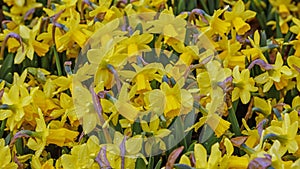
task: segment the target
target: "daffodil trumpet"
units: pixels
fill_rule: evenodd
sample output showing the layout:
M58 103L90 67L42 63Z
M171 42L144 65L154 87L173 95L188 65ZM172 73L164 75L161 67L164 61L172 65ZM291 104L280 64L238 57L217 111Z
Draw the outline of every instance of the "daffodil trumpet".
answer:
M0 60L3 60L3 57L6 44L9 38L13 38L17 40L20 44L22 48L22 52L24 52L24 47L21 36L19 34L12 32L11 32L7 34L3 42L2 43L0 55Z

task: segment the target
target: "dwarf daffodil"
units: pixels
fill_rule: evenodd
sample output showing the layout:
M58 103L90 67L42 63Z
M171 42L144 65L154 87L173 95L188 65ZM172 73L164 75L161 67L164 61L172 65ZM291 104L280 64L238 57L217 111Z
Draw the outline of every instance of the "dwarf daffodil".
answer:
M234 88L232 92L232 101L236 101L239 97L244 105L245 104L249 102L251 96L250 92L254 92L258 90L258 88L254 86L255 82L254 82L253 78L250 77L250 73L248 69L245 69L240 72L239 73L239 68L240 67L236 66L233 71L233 80Z

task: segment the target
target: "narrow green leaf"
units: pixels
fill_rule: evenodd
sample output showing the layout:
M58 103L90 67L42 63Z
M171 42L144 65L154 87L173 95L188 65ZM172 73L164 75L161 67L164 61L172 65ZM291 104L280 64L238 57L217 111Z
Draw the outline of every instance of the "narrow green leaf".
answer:
M177 169L194 169L194 168L185 164L174 164L174 168Z
M160 169L161 168L162 160L161 158L157 163L154 169Z
M62 69L59 56L56 50L56 46L54 45L53 44L52 48L55 58L56 66L58 74L58 76L61 76L62 74Z
M241 133L238 121L235 112L236 114L236 109L239 101L238 100L234 102L233 102L232 106L229 110L229 112L228 121L231 122L233 132L235 133L235 136L240 136L241 134Z

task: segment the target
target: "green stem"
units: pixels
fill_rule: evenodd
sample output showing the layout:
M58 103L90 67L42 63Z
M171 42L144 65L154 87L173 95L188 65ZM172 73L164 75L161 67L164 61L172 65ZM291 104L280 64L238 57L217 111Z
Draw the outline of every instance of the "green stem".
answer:
M6 125L7 119L5 119L1 122L0 131L0 137L1 139L4 133L4 130Z
M239 125L235 112L236 111L235 109L237 105L238 102L234 102L232 107L229 110L229 114L228 118L232 125L233 132L235 133L235 136L240 136L241 134L240 128Z
M53 44L52 49L53 50L55 57L56 65L58 73L58 76L62 76L62 72L60 60L59 56L57 52L55 44L54 46Z

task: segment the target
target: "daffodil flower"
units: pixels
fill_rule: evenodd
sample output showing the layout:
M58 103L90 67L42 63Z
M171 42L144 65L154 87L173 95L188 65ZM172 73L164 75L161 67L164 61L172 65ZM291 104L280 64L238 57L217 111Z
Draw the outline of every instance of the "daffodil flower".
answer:
M293 153L297 151L298 147L297 141L295 139L296 133L297 135L298 125L298 121L291 123L290 115L286 113L285 115L284 113L284 121L283 121L281 126L270 126L266 128L266 134L273 134L277 135L274 137L279 140L282 145L281 147L282 151L286 152L287 150L289 153Z
M263 88L263 92L268 92L274 83L276 88L278 90L280 90L287 86L288 80L290 76L291 78L292 72L288 67L283 65L283 61L280 52L278 52L276 58L275 64L273 66L272 64L272 69L268 70L264 73L259 75L254 78L255 81L260 84L264 84Z
M27 27L28 26L20 25L19 29L20 35L23 39L24 49L21 47L18 48L16 56L14 62L15 64L19 64L25 59L25 55L31 60L33 59L34 53L35 51L38 56L43 56L47 53L49 49L49 46L50 45L39 42L36 40L35 39L39 30L40 30L41 18L36 25L32 28L32 30Z
M289 29L289 22L292 20L293 16L291 15L289 15L285 18L281 18L283 17L279 16L279 24L281 33L285 34L288 33ZM271 25L273 30L276 29L277 24L276 21L271 21L267 22L267 25Z
M295 25L293 25L290 27L290 31L295 34L296 34L296 40L292 40L291 42L288 43L292 44L294 49L295 49L294 56L300 57L300 52L299 47L300 43L299 39L300 41L300 20L294 17L292 19L293 23L295 23Z
M171 47L175 43L179 41L180 42L184 42L186 31L185 27L187 23L186 22L180 15L176 17L173 15L173 11L172 8L167 9L163 10L159 16L158 20L156 20L149 22L147 28L146 27L147 32L151 33L162 34L164 37L164 42L170 45Z
M217 49L221 50L221 52L218 56L223 60L224 67L227 68L235 68L233 67L237 65L242 69L246 68L245 67L245 55L244 55L240 52L241 46L241 45L236 39L234 35L230 41L227 36L222 36L222 39L218 42L216 43L220 46Z
M289 58L288 56L287 62L289 66L293 73L293 76L296 77L296 86L299 91L300 89L300 63L299 65L300 61L300 58L295 56L290 56Z
M242 134L249 136L248 137L245 143L248 147L252 148L258 144L260 139L260 136L257 129L250 129L245 120L246 119L242 119L243 126L244 126L246 130L242 131Z
M17 75L13 76L17 79L13 81L15 82L14 83L9 90L6 90L3 95L2 102L4 104L8 105L8 109L6 110L0 110L1 120L8 119L7 121L7 125L10 129L12 131L16 128L14 127L19 127L21 124L24 117L25 113L24 107L29 105L32 101L32 97L29 93L25 85L23 84L18 84ZM26 77L27 71L25 71L21 76L21 80L19 81L23 81Z
M151 51L151 48L146 44L148 44L152 41L153 37L153 35L145 33L141 34L139 34L139 31L136 31L129 37L120 41L116 48L118 48L115 50L121 51L125 50L128 57L135 56L141 54L141 52L144 52Z
M233 70L233 83L235 87L234 88L232 92L232 101L236 101L239 97L244 105L245 104L249 102L251 96L250 92L254 92L258 90L258 88L254 86L254 82L253 78L250 77L250 73L248 69L245 69L240 72L239 73L239 68L237 65Z
M96 162L95 160L97 156L100 149L99 141L97 137L93 136L91 136L86 143L79 145L74 146L72 149L70 154L63 154L61 157L61 164L63 168L99 168L99 166Z
M245 6L242 0L240 0L236 2L232 9L232 11L225 11L224 14L225 21L230 21L235 29L238 35L243 35L248 31L250 30L250 26L249 24L244 21L246 21L255 17L256 13L253 11L249 10L245 10Z
M4 169L17 169L18 167L19 166L15 163L10 160L12 160L11 157L12 157L11 155L11 151L8 145L5 145L5 140L1 138L0 141L0 155L1 159L0 163L0 167Z
M64 34L59 37L55 39L56 48L58 52L61 52L72 48L72 45L75 41L81 48L84 45L88 38L87 33L88 32L85 28L85 26L80 24L80 17L79 13L73 10L70 10L71 17L66 21L59 21L58 23L63 25L63 28L65 32L65 34Z
M226 148L226 152L222 157L222 153L219 148L220 148L220 144L219 143L215 143L211 148L211 154L208 156L207 152L203 145L199 144L195 144L194 147L194 152L192 156L196 160L192 162L195 162L194 167L197 168L205 168L209 169L220 168L227 168L228 166L229 165L233 167L237 167L238 165L234 163L229 161L233 152L233 146L229 139L225 137L224 141L224 145ZM179 163L184 164L191 166L191 161L190 162L186 155L183 155L181 158Z
M219 9L214 12L213 16L212 16L208 19L209 21L209 26L205 28L202 29L202 31L209 37L213 37L211 36L217 34L221 35L224 35L228 33L230 29L231 23L229 23L219 18L224 12L226 9L226 8L224 9Z
M292 2L291 0L270 0L270 2L272 5L272 7L276 9L280 15L281 17L285 18L289 16L290 15L290 11L293 12L297 11L298 10L297 6L293 3Z
M254 33L254 39L248 38L250 41L252 47L249 47L240 51L243 53L246 57L247 55L248 60L254 60L258 58L259 58L265 61L266 62L268 62L263 54L263 52L260 46L260 35L258 31L257 29Z

